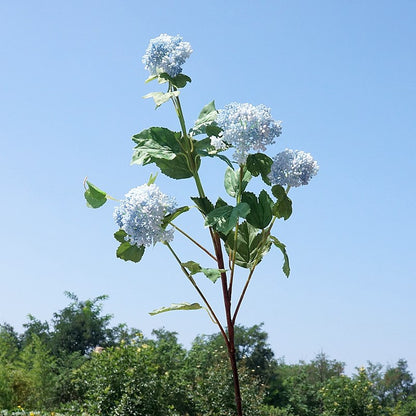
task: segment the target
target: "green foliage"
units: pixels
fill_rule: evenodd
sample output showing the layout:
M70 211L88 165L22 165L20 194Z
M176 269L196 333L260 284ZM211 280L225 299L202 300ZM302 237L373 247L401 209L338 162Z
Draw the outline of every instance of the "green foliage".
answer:
M182 73L179 74L174 77L168 76L170 75L166 73L163 73L159 74L159 82L161 83L163 79L165 82L168 81L174 86L177 88L183 88L187 85L186 84L191 82L191 78L188 76Z
M0 325L0 408L9 410L0 411L1 416L45 415L60 410L67 416L85 413L92 415L156 415L178 416L235 415L233 384L223 338L220 333L197 337L189 350L184 349L178 342L176 334L162 329L153 331L153 339L145 339L136 329L128 329L125 325L109 328L110 316L101 314L103 296L81 302L74 294L66 293L71 301L68 307L54 314L52 324L39 321L30 314L23 334L19 334L8 324ZM387 366L384 370L382 365L370 363L351 377L344 375L344 363L330 359L324 354L318 354L312 361L289 365L275 358L262 325L247 327L236 325L235 330L236 358L240 373L241 392L245 406L245 416L414 416L416 409L416 386L405 360L401 359L393 366ZM62 347L60 341L63 336L77 342L77 348ZM94 342L91 336L94 328L101 328L100 336ZM187 264L191 270L197 271L199 264ZM37 413L22 409L40 409ZM95 349L96 342L105 347Z
M191 393L192 401L196 412L190 415L218 416L216 415L233 416L236 414L234 399L234 395L232 377L228 362L226 349L223 344L223 340L217 336L212 337L198 337L194 342L189 352L186 364L186 375L188 382L188 388ZM242 361L239 369L241 390L242 398L245 404L245 415L250 416L262 416L261 407L264 395L264 390L260 381L253 373L250 369L244 366Z
M172 213L165 216L163 222L162 227L165 228L175 219L180 215L185 212L189 211L189 207L187 206L183 206L179 208L178 208Z
M153 98L157 108L163 104L164 103L170 100L171 98L176 97L179 95L179 91L175 91L171 92L164 93L160 92L152 92L148 94L147 94L142 98Z
M222 272L223 274L226 270L225 269L205 268L202 267L197 263L193 261L189 261L181 264L188 269L191 275L199 273L203 273L206 277L215 283L221 275Z
M217 149L211 144L211 140L208 136L207 138L197 141L193 140L193 144L196 154L203 157L209 157L213 158L216 157L220 159L226 163L233 171L234 167L231 161L225 156L219 153L226 149ZM221 131L221 129L214 125L207 125L206 128L206 134L210 136L217 136Z
M48 321L42 322L33 316L34 315L29 314L28 317L29 321L23 324L23 326L25 329L24 333L20 336L21 346L24 348L28 343L32 342L33 336L37 336L42 342L45 346L50 346L51 335Z
M133 245L129 242L124 239L127 235L124 230L121 229L114 233L114 238L121 243L116 252L116 256L121 259L125 261L139 262L143 256L145 249L143 245L138 247L137 245Z
M379 416L381 412L382 408L379 402L372 392L372 384L368 378L366 371L362 368L357 376L351 378L344 376L331 378L320 391L323 405L323 411L322 416L350 416L354 415L361 416Z
M93 208L98 208L105 204L107 200L108 197L106 193L88 181L86 180L85 182L87 186L87 188L84 194L87 204L88 207Z
M215 107L215 102L211 101L210 103L204 106L199 115L191 131L193 135L197 135L206 133L206 128L214 123L217 116L218 112Z
M250 208L248 204L244 202L240 202L235 207L228 205L221 206L216 208L207 215L205 220L205 224L210 227L213 227L217 231L226 235L236 226L239 218L245 218L250 211Z
M265 237L263 232L259 231L246 221L239 225L236 241L234 234L229 234L226 243L226 248L228 255L235 250L235 263L241 267L251 269L257 265L270 248L270 244L266 242L262 243Z
M270 223L272 219L272 214L273 202L272 200L265 190L261 190L258 199L255 194L250 192L246 192L242 193L242 201L247 203L250 207L250 211L246 218L247 222L253 226L259 229L263 229L267 227Z
M157 416L176 415L175 407L183 408L182 399L176 395L181 395L181 381L176 376L176 371L183 365L184 353L181 347L177 343L175 335L164 331L157 332L157 341L144 340L139 333L136 339L129 343L123 343L119 346L106 349L99 353L93 353L90 360L86 363L75 373L73 382L83 400L80 409L94 414L115 415L153 415ZM171 404L173 397L176 397L177 406ZM72 405L76 407L76 403Z
M228 167L226 170L224 180L224 187L227 193L232 197L236 197L242 194L246 188L248 184L251 179L251 173L246 169L239 168L238 170L234 170Z
M108 298L105 296L100 296L92 300L80 301L76 295L72 293L66 292L66 295L72 300L71 304L53 315L53 326L54 330L51 340L51 348L53 353L58 356L70 354L74 352L78 352L83 355L89 352L97 345L105 346L112 342L112 331L108 326L112 316L110 315L101 315L102 307L102 301Z
M270 157L264 154L260 153L255 153L257 154L252 154L248 155L247 160L247 168L250 173L255 176L261 175L262 179L267 185L271 184L268 176L270 172L273 161Z
M18 335L12 326L6 323L0 325L0 360L5 361L13 361L16 357L20 346L19 337Z
M366 368L366 372L371 383L373 392L380 402L383 408L387 407L396 409L395 411L406 408L406 404L411 398L416 399L416 389L413 383L413 377L407 367L407 363L404 359L399 359L395 366L388 366L384 372L382 365L369 362Z
M285 221L291 216L292 212L292 201L291 201L283 187L279 185L275 185L271 188L273 195L277 198L277 202L275 204L273 208L273 214L278 218L284 218Z
M206 197L200 198L202 197L191 197L192 201L194 201L196 205L202 214L205 216L211 212L213 209L214 211L214 206L208 198Z
M171 306L163 307L159 308L149 313L151 315L155 315L166 312L170 311L181 310L196 310L204 308L198 303L193 303L183 302L181 303L176 303L169 305Z
M56 366L56 358L52 356L51 352L37 335L33 335L30 343L27 343L21 352L17 364L17 368L27 384L25 391L19 392L22 394L18 398L18 403L25 403L26 407L37 409L52 409L54 404L54 397L57 379Z
M282 269L286 276L289 277L290 272L289 259L288 254L287 256L286 246L275 237L270 235L270 239L276 247L280 249L284 257L284 263Z
M271 375L269 382L268 396L266 398L266 403L281 408L285 409L297 416L321 416L323 406L320 391L328 380L332 377L337 378L341 376L343 372L343 363L333 360L329 360L325 354L318 354L315 359L308 363L302 361L298 364L292 365L285 364L283 361L272 363Z
M175 179L181 179L188 178L193 176L193 171L189 165L189 161L182 146L186 146L186 142L180 138L182 133L174 132L166 128L158 127L151 127L133 136L133 141L137 144L134 148L131 164L148 165L146 164L155 163L165 175ZM193 169L199 169L200 158L193 156L194 165Z
M14 369L12 364L0 358L0 409L12 409L15 405L15 386L13 378L13 373Z

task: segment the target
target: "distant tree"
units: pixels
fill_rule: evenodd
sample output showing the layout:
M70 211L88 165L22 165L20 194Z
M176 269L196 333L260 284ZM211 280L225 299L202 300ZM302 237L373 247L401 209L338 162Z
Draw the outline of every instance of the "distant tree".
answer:
M277 362L273 369L274 374L269 387L269 394L265 403L279 408L283 408L297 416L312 416L321 415L323 408L322 398L319 393L325 383L333 377L340 377L344 369L344 363L334 360L330 360L326 354L321 353L308 363L301 360L298 364L291 365L285 364L284 361Z
M416 387L413 383L413 375L409 372L406 360L400 359L395 366L387 366L386 371L381 364L368 362L366 369L369 379L372 383L372 389L382 405L383 409L394 409L394 415L399 415L412 405L410 404L403 405L416 399ZM401 409L399 413L397 409Z
M52 355L48 347L37 334L32 334L30 342L27 342L19 355L17 366L25 377L28 383L28 387L25 396L19 398L19 403L26 408L52 410L54 405L54 393L56 386L57 375L56 360Z
M227 351L218 335L217 333L211 336L198 336L194 341L186 359L184 377L187 381L187 388L195 412L189 412L189 416L197 416L201 415L208 416L232 416L236 414L233 392L232 378L226 358ZM262 410L265 392L265 386L256 374L254 369L249 368L246 364L246 358L240 353L244 350L251 356L250 352L254 350L247 347L253 340L248 341L241 333L246 328L238 327L239 336L236 332L236 344L238 348L240 379L241 392L245 405L245 416L263 416Z
M358 374L351 378L344 375L340 376L335 376L328 380L319 392L322 399L323 406L322 411L319 415L326 416L380 416L385 414L379 401L372 391L372 384L364 368L360 368Z
M12 326L6 323L2 323L4 324L0 324L0 360L5 360L10 362L15 360L17 356L20 346L19 336Z
M119 346L106 348L99 352L93 352L90 359L74 372L73 383L79 399L71 404L72 408L93 414L133 416L163 416L183 414L175 411L178 401L183 406L182 400L175 394L181 391L176 384L181 379L174 374L183 366L181 361L185 353L177 343L175 334L165 331L157 331L157 340L145 340L139 333L135 339L128 342L122 342Z
M384 393L384 397L386 405L394 406L400 402L406 401L413 389L413 376L409 371L407 361L401 358L394 367L388 366L383 377Z
M265 381L270 377L270 366L274 359L274 354L270 346L267 341L269 335L262 329L263 323L249 327L238 325L235 326L235 336L236 358L238 363L244 363L245 366ZM201 344L204 349L208 349L216 350L220 348L224 348L224 341L220 332L212 335L203 335L196 338L195 342Z
M64 293L72 300L71 304L53 315L53 330L51 336L51 344L52 350L55 355L62 355L78 352L83 355L89 353L98 345L104 346L111 345L114 340L114 331L108 326L113 315L101 315L102 307L102 301L108 298L104 295L91 300L80 301L76 295L69 292Z
M51 337L49 323L46 321L42 322L33 316L34 315L28 314L28 322L24 323L23 326L25 329L24 333L20 337L21 344L23 349L27 344L32 342L33 335L39 338L44 345L50 346Z

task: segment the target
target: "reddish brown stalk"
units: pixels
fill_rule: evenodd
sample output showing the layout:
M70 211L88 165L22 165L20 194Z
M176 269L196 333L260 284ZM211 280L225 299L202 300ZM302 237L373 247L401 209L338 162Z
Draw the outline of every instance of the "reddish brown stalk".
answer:
M221 274L222 289L227 323L228 338L225 337L228 353L232 371L236 406L237 412L237 416L242 416L242 404L240 387L236 356L234 330L234 323L231 314L231 299L227 284L227 278L225 272ZM224 262L220 238L217 233L213 232L213 241L219 269L224 269Z

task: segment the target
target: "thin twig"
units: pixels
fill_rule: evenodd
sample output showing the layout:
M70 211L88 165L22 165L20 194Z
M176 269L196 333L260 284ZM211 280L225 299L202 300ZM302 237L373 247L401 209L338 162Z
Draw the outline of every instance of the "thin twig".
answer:
M217 258L204 247L195 240L184 231L177 226L175 225L171 222L170 225L172 226L186 237L196 245L208 255L216 262L217 262Z

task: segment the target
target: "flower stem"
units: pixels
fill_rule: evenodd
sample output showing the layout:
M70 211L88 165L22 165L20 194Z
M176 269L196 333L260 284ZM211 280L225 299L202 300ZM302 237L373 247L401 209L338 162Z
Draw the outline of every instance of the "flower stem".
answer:
M183 271L194 286L204 301L219 327L227 348L233 376L235 399L238 416L242 416L242 404L236 355L234 336L234 324L231 314L231 297L232 279L230 289L228 289L227 276L225 272L221 272L221 279L223 296L227 325L228 335L224 330L212 309L192 277L182 265L182 264L168 243L166 243L180 265ZM171 97L176 110L181 126L184 142L187 146L186 153L188 165L192 173L200 197L205 199L205 195L196 164L196 158L193 154L193 145L192 138L188 136L179 97ZM215 252L216 261L219 269L224 269L224 263L221 242L218 233L210 227L210 232ZM173 85L168 88L176 89Z
M215 261L217 262L217 258L204 247L195 240L184 231L180 228L175 225L171 222L170 225L172 226L186 237L196 245L208 255Z
M232 295L233 281L235 270L235 263L237 251L237 243L238 235L239 223L238 220L235 229L234 238L234 242L232 251L231 255L230 280L228 290L229 296L231 300ZM240 165L239 180L238 193L236 197L236 202L238 205L241 201L242 191L242 184L244 172L243 171L243 165Z
M225 339L228 339L227 335L215 313L212 308L210 304L198 286L193 278L183 265L176 253L168 242L163 242L168 248L178 263L181 269L198 293L202 299L208 309L211 316L220 329L220 331Z

